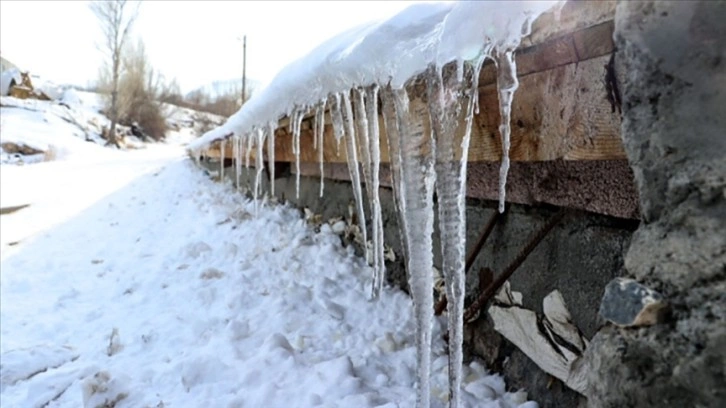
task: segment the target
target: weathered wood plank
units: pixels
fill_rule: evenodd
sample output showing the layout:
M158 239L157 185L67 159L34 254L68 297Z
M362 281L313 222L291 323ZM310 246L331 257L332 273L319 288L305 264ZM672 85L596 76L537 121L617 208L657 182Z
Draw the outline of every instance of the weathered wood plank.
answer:
M633 174L627 160L587 160L569 161L557 160L555 161L524 161L512 162L508 176L507 189L507 202L529 205L536 205L544 203L623 218L639 219L638 196ZM467 197L494 201L498 200L499 162L476 162L469 163L467 175ZM323 174L326 179L350 182L347 165L343 163L326 163ZM319 167L317 163L301 163L301 175L316 178L320 177ZM380 171L381 186L391 187L390 165L382 164Z
M519 90L515 94L512 110L512 143L510 155L512 161L573 160L615 159L626 158L620 139L620 118L618 112L613 112L607 99L604 81L604 66L610 58L605 56L521 77ZM476 118L480 134L472 143L469 157L470 161L497 161L501 153L501 142L497 126L500 120L496 85L492 84L480 90L480 113Z

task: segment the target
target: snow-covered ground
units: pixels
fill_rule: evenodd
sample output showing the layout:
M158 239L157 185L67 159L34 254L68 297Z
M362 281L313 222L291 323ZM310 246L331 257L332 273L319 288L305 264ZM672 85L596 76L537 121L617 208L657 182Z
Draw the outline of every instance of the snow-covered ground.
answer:
M415 331L410 297L397 289L386 288L378 302L367 301L371 272L366 263L351 252L327 226L314 233L295 209L267 204L255 215L254 204L224 185L212 182L185 157L182 147L166 144L150 145L144 150L115 151L88 142L89 150L57 161L25 166L2 165L2 206L30 204L27 208L1 216L2 255L0 269L0 407L94 407L117 400L116 407L336 407L410 407L415 404L416 362ZM523 406L525 393L505 393L504 381L474 362L464 367L463 398L467 406L488 407ZM432 390L434 406L444 406L448 392L447 360L441 321L434 321Z

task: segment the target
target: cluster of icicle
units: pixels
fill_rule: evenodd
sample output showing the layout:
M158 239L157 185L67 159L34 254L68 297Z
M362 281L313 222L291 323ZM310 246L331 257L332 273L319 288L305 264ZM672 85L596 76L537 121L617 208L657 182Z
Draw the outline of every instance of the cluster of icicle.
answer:
M380 295L385 277L383 227L379 194L380 142L378 114L382 113L389 153L393 189L417 327L418 390L417 407L430 406L430 379L433 309L433 269L434 191L437 197L440 238L448 304L450 407L460 406L464 300L465 290L465 240L466 230L465 207L468 146L474 114L478 112L478 80L481 67L486 57L494 60L498 68L499 105L501 116L500 132L504 151L501 168L502 180L506 180L510 130L510 114L513 94L518 85L512 50L497 52L489 49L474 63L448 65L447 70L432 64L423 76L425 85L425 104L411 104L406 88L395 89L388 85L353 88L348 92L332 94L315 106L299 108L289 114L293 153L296 160L296 191L299 196L300 170L300 136L303 117L312 112L314 143L320 166L320 196L324 193L323 162L325 112L329 111L334 136L338 145L344 142L360 226L364 241L368 243L364 199L361 184L365 184L371 223L373 271L371 299ZM270 178L274 180L275 123L271 122L240 136L233 136L221 142L222 156L227 143L231 143L235 162L236 179L239 184L243 152L245 167L249 167L250 151L256 151L256 177L253 190L254 199L260 198L263 163L263 147L267 141ZM504 202L504 182L501 182L500 212ZM274 183L270 183L271 192L274 196ZM460 147L455 145L455 140L462 140Z

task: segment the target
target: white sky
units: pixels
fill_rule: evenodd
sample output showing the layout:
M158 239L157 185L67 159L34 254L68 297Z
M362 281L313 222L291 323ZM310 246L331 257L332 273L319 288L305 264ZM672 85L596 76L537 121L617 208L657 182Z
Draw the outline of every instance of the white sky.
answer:
M284 66L302 56L327 39L347 29L372 20L384 19L411 5L412 1L174 1L143 1L133 34L143 38L152 65L169 79L176 77L184 92L215 81L241 78L242 64L242 35L247 34L247 77L267 83ZM102 41L101 31L86 1L30 1L0 0L0 54L23 69L56 82L83 85L95 80L103 58L94 45Z

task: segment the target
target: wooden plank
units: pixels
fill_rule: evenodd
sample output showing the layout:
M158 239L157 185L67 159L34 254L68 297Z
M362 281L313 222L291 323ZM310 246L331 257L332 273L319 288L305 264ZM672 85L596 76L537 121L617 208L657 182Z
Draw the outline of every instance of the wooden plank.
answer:
M626 158L620 138L620 118L618 112L613 112L607 99L604 81L604 67L610 56L604 56L587 61L560 67L522 77L512 108L512 144L509 157L514 161L569 160L605 160ZM501 143L498 128L500 118L496 87L493 83L480 91L480 113L476 118L477 128L480 133L471 143L469 161L497 161L501 154Z
M544 203L623 218L639 219L638 196L633 174L627 160L614 160L540 161L516 161L511 163L507 185L507 201L527 205L536 205ZM499 162L475 162L468 165L467 178L467 197L495 201L499 198ZM327 179L350 182L350 177L346 163L325 163L323 175ZM319 179L320 174L318 163L301 163L301 175ZM391 187L390 166L384 163L380 169L380 180L383 187Z

